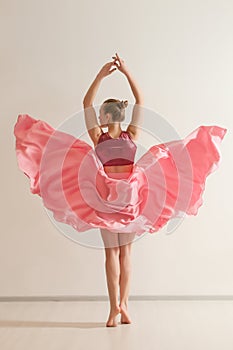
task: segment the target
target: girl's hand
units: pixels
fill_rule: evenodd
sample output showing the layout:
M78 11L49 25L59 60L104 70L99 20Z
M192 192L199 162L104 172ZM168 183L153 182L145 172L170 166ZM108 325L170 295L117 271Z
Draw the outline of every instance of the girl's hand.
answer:
M101 78L103 78L109 75L114 71L118 68L113 68L115 69L109 70L113 67L112 66L116 67L116 64L113 62L109 62L107 63L103 66L98 74Z
M111 57L114 59L114 63L117 67L117 69L121 71L124 74L128 73L128 69L126 65L124 60L122 58L121 59L117 53L116 52L116 56Z

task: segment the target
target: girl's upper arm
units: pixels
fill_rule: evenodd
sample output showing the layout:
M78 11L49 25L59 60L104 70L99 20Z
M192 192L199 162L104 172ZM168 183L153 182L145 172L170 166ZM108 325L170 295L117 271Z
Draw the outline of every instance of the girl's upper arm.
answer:
M138 140L140 134L140 130L143 124L144 118L144 110L143 105L136 102L133 108L132 116L130 124L128 126L126 131L130 133L132 135L132 139Z
M103 132L103 131L100 126L99 126L94 107L91 105L87 105L83 104L84 106L84 110L85 122L88 133L90 137L94 144L98 144L97 143L99 137Z

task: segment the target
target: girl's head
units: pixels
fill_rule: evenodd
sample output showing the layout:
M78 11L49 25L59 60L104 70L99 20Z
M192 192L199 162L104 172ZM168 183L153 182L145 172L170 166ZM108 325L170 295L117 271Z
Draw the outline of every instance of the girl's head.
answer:
M106 127L108 123L122 122L125 118L125 109L128 105L128 101L127 100L123 101L116 99L111 98L104 101L100 108L100 115L99 117L101 125L105 125Z

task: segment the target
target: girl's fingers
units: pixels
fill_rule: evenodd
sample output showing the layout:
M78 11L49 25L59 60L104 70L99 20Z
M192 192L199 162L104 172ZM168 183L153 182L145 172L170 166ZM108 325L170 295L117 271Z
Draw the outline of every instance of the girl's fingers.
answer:
M111 70L109 70L109 74L110 74L117 69L115 68Z
M114 59L114 63L118 68L120 65L120 63L116 60L118 59Z
M119 58L115 57L117 56L113 56L111 57L115 60L113 61L117 61L118 60L120 62Z
M116 56L119 61L120 62L124 62L124 60L119 57L117 53L116 52Z
M115 59L114 61L109 64L113 65L117 65Z

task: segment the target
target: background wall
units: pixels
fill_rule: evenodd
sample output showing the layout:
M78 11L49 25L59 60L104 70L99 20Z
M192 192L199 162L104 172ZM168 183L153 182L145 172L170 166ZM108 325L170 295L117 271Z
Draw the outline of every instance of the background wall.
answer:
M130 295L216 295L233 294L232 268L233 264L232 205L232 113L233 49L232 44L233 28L232 19L233 3L229 1L144 1L138 4L133 1L120 1L116 3L84 1L27 0L15 1L0 1L1 71L1 129L1 166L0 296L99 295L107 295L104 265L104 250L84 247L63 236L49 219L39 197L30 193L28 178L17 168L13 130L18 113L25 113L45 121L55 128L67 118L82 109L82 99L99 70L116 52L124 58L144 94L145 106L161 115L184 137L201 125L218 125L229 129L220 147L223 157L220 169L208 177L202 205L197 216L186 218L173 234L165 235L165 228L155 234L146 236L134 243L132 254L133 271ZM117 70L102 82L94 103L99 105L105 98L112 97L127 99L134 104L134 98L126 78ZM83 128L84 120L80 120L79 125Z

